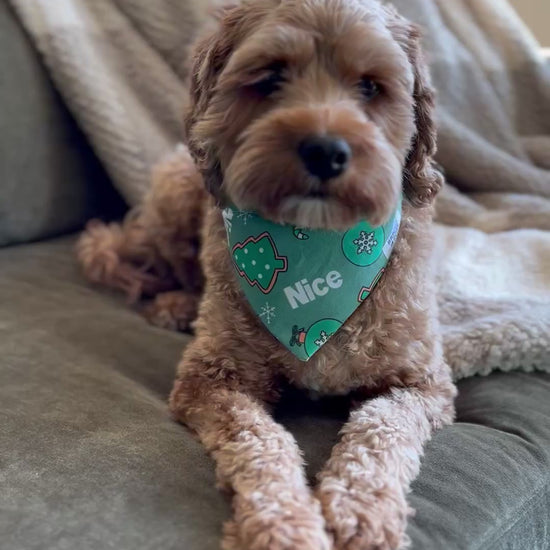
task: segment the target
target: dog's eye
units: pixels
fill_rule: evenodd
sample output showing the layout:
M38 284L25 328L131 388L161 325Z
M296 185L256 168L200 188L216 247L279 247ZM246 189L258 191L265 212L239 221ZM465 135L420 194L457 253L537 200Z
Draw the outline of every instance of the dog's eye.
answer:
M282 75L274 72L268 75L264 78L253 85L254 90L260 94L264 96L268 96L279 90L284 80Z
M361 92L365 99L369 101L373 99L380 94L381 90L380 86L373 80L369 77L365 77L361 79L360 86Z
M283 73L284 69L284 65L281 63L275 63L264 69L258 74L256 78L248 87L258 94L264 97L267 97L279 90L286 79Z

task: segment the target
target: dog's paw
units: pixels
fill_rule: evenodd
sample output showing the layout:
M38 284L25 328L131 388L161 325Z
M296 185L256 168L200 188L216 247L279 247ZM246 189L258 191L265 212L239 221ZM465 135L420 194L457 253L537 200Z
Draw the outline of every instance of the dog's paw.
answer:
M332 550L331 540L325 529L325 525L319 503L314 498L278 501L262 498L258 495L253 495L249 498L235 497L235 518L226 524L224 530L224 538L222 546L223 550Z
M142 312L147 321L153 325L162 328L170 330L184 332L193 328L193 322L196 318L199 300L199 296L194 294L181 291L173 291L157 295L154 300L145 306Z
M339 550L399 550L408 547L408 538L405 533L409 509L403 491L398 488L387 486L380 486L375 489L367 483L354 483L350 489L340 480L324 478L317 492L322 508L328 531L334 536L334 549Z

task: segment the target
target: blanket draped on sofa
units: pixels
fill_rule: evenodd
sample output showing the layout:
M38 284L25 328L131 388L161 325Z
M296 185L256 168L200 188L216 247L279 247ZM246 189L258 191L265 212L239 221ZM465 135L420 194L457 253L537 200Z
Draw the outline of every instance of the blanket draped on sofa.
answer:
M424 27L426 49L430 57L434 82L439 92L439 160L449 183L438 200L436 233L437 239L438 298L446 355L457 378L490 372L494 369L550 370L550 62L508 3L502 0L393 0L403 14ZM136 205L149 185L150 167L181 140L181 119L189 48L198 29L211 22L209 14L216 0L56 0L54 9L50 0L9 0L45 61L60 92L123 196Z

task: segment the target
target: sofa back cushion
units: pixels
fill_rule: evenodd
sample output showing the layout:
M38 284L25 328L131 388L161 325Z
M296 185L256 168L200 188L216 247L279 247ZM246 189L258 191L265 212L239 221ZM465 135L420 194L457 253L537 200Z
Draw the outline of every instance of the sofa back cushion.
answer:
M55 91L37 54L6 2L0 2L0 246L44 238L76 230L90 217L99 214L102 206L106 201L106 192L112 193L108 179L83 136Z

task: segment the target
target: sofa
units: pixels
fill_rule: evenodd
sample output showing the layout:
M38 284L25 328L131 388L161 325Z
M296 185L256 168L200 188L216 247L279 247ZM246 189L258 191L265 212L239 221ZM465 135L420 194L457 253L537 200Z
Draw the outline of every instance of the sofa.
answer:
M191 433L171 420L165 405L179 356L191 336L153 328L121 296L87 284L76 266L73 248L79 231L91 216L113 219L121 216L126 208L49 80L40 60L6 4L0 3L0 15L0 309L0 549L7 550L115 549L120 550L212 550L219 547L222 523L230 516L230 500L216 490L214 464ZM408 528L413 550L541 550L550 549L550 375L518 372L466 379L459 384L456 424L438 432L427 446L419 478L413 484L410 501L416 512ZM276 409L277 418L294 434L304 451L311 480L328 456L347 413L339 398L312 402L299 391L290 391Z

